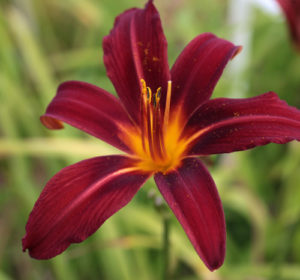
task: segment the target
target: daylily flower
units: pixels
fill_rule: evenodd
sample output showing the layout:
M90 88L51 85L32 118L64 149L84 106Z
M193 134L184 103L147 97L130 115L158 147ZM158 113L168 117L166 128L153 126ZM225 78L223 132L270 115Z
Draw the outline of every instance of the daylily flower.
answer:
M300 1L298 0L277 0L277 1L284 13L288 24L291 37L298 51L300 51Z
M221 98L209 100L215 86L227 62L237 54L242 48L208 33L200 35L188 44L169 71L167 55L167 43L163 32L159 15L151 0L149 0L144 9L133 8L117 17L114 27L108 36L103 39L104 61L108 75L116 90L119 99L102 89L84 82L70 81L60 85L56 95L41 118L42 123L49 129L59 129L63 127L63 122L67 123L111 144L127 154L97 157L79 162L63 169L48 182L32 210L26 228L26 234L23 240L23 250L28 249L31 256L38 259L48 259L60 254L72 243L81 242L96 231L108 218L129 202L148 178L153 175L159 190L181 224L198 254L209 269L213 270L221 266L224 260L226 235L224 213L215 183L203 163L199 160L197 156L232 152L251 148L269 143L285 143L295 139L300 141L300 111L289 106L272 92L248 99L235 99Z

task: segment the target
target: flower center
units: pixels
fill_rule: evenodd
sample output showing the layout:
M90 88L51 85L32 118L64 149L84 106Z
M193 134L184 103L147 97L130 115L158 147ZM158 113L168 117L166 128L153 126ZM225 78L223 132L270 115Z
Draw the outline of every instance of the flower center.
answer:
M160 86L155 92L152 92L151 88L147 86L145 81L141 79L140 117L140 127L123 128L124 134L122 138L134 153L134 157L138 157L137 166L145 171L160 172L165 173L177 167L180 163L185 150L186 150L186 141L180 140L181 128L181 122L178 114L170 116L171 88L172 84L169 80L167 89L165 107L163 111L161 107L161 100L162 90Z

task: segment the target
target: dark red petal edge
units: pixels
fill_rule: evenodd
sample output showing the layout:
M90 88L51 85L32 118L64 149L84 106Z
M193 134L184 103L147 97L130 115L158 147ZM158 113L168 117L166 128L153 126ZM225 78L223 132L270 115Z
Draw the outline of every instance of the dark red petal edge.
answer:
M228 61L236 55L241 49L241 47L235 45L210 33L205 33L198 36L187 45L178 58L171 70L171 78L173 83L172 88L172 98L171 102L173 110L182 110L184 115L188 118L200 105L209 99Z
M289 26L290 35L299 51L300 51L300 1L298 0L292 1L294 0L277 0L278 3L282 9L286 17L288 26Z
M104 90L88 83L76 81L69 81L61 84L58 89L56 95L49 105L45 114L41 117L41 121L47 128L54 129L64 128L62 122L67 123L96 137L105 141L123 151L129 152L129 148L124 143L121 137L122 133L120 127L124 125L128 126L132 125L129 118L118 99Z
M243 150L270 143L277 143L282 144L294 140L300 140L300 111L294 107L288 106L286 102L279 99L275 93L271 92L256 97L243 99L230 99L222 98L211 100L201 106L190 119L187 124L184 131L184 136L190 135L190 139L194 139L191 143L189 153L193 155L203 155L223 153L227 153L235 151Z
M107 75L111 80L121 100L134 121L139 122L139 116L141 93L141 79L144 79L154 93L158 87L162 87L162 92L166 92L167 82L170 78L167 54L167 42L162 29L160 18L158 12L151 1L148 1L144 9L131 9L123 13L117 17L114 26L109 35L103 39L104 61L107 71Z
M33 209L29 217L26 227L26 234L23 240L23 250L28 249L31 257L38 259L49 259L61 253L72 243L79 243L95 232L103 223L108 218L128 203L149 176L149 174L141 173L133 169L133 161L123 156L107 156L88 159L64 168L49 181L42 192Z
M161 173L155 174L155 180L160 191L184 229L192 244L202 260L211 271L220 267L223 263L225 255L226 239L225 219L221 202L214 182L206 168L198 159L189 158L183 160L182 166L176 170L165 175Z

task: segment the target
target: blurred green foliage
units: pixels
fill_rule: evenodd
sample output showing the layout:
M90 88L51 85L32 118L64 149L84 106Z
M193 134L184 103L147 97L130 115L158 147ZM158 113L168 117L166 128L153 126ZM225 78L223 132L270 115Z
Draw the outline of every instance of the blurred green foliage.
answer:
M0 0L0 280L22 279L103 279L107 280L136 279L146 280L159 279L161 272L162 221L147 194L150 190L155 189L153 181L148 182L129 205L111 218L92 236L82 244L72 246L63 254L51 260L38 262L21 251L21 239L25 232L25 225L31 209L47 180L63 167L84 158L118 152L104 143L68 126L62 131L48 131L39 123L39 118L54 95L59 82L70 79L91 82L114 93L113 87L106 76L102 58L101 40L112 27L115 16L131 6L144 6L144 1L133 0L119 1L103 0ZM213 157L210 169L219 189L225 210L227 225L227 255L224 266L214 273L208 271L196 254L176 219L172 215L171 238L171 279L211 279L230 280L269 279L300 280L300 143L292 143L283 146L270 145L243 152ZM247 19L247 33L250 39L244 49L248 56L244 64L237 64L244 54L239 55L226 70L215 91L214 96L228 96L248 97L272 90L276 92L291 105L300 108L300 57L291 46L285 24L280 15L270 15L252 6L251 15ZM233 41L237 23L233 24L228 11L240 1L206 0L156 1L169 44L169 58L171 66L184 46L194 37L203 32L211 32ZM234 41L238 45L244 42Z

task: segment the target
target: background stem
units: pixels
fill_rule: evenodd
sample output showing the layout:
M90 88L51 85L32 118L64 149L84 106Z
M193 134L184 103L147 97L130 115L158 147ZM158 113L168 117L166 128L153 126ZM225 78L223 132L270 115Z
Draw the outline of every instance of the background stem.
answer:
M168 280L169 278L169 262L170 244L169 238L170 230L170 220L168 216L169 215L164 215L163 220L163 238L162 257L162 262L163 266L162 277L163 280Z

